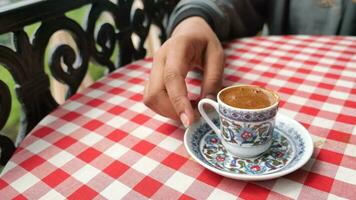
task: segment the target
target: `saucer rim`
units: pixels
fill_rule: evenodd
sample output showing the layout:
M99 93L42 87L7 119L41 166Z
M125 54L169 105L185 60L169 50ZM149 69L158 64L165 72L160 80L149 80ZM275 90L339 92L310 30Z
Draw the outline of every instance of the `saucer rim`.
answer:
M192 134L193 128L200 124L205 123L204 119L200 118L198 122L195 123L186 129L184 137L184 145L189 154L194 160L207 169L213 172L229 178L240 180L253 181L257 181L273 179L289 174L297 170L305 165L310 159L313 153L314 145L310 134L307 129L295 120L283 114L277 113L276 120L283 121L288 124L291 124L291 126L296 128L303 139L305 143L305 156L301 157L303 158L293 166L285 170L281 169L274 173L258 175L238 174L221 170L207 164L198 158L194 153L188 144L188 136ZM216 112L209 114L211 116L217 116Z

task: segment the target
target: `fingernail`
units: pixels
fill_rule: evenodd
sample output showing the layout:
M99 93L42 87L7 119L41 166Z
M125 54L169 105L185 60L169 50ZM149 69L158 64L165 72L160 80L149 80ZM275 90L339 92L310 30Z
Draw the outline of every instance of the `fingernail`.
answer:
M180 119L185 128L187 128L189 125L189 120L186 114L184 112L180 114Z

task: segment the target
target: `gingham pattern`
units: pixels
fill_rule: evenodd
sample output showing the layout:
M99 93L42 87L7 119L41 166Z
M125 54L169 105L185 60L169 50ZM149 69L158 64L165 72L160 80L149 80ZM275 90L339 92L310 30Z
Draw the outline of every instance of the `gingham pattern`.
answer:
M237 40L225 45L226 55L225 85L240 83L260 85L278 91L282 99L280 112L297 120L309 130L315 143L314 156L303 168L287 176L273 180L261 182L245 182L225 178L206 170L189 157L182 142L184 129L175 122L156 115L142 104L142 92L152 64L152 59L141 60L118 70L81 93L76 95L54 112L44 119L23 142L2 173L0 181L0 199L194 199L340 199L353 199L356 195L356 37L330 37L286 36L284 37L260 37ZM187 81L193 98L198 96L201 80L197 72L190 73Z

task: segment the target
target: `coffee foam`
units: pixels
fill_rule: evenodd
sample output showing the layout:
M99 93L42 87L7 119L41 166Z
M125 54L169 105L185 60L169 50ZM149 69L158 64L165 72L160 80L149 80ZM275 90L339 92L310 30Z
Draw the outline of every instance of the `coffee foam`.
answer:
M229 88L225 90L224 90L220 93L219 97L221 100L223 102L230 106L237 108L248 109L260 109L268 107L276 103L277 99L278 99L273 92L259 87L257 86L238 86L236 87Z

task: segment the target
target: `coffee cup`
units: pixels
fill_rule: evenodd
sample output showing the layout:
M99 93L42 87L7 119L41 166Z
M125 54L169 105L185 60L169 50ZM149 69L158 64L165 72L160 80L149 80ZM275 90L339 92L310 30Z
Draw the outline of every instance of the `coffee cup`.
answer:
M279 101L279 97L277 93L271 90L252 85L236 85L222 89L217 95L217 102L206 98L199 101L198 108L201 115L217 135L226 149L233 155L244 158L249 158L258 156L268 150L272 142L275 122L275 117L278 109ZM215 125L209 117L204 109L204 104L209 104L216 110L219 115L220 123L220 129Z

